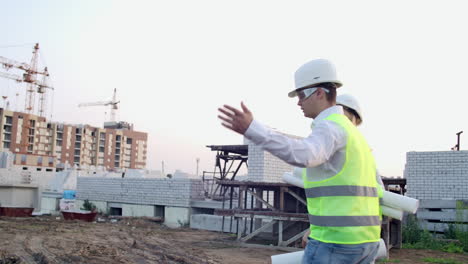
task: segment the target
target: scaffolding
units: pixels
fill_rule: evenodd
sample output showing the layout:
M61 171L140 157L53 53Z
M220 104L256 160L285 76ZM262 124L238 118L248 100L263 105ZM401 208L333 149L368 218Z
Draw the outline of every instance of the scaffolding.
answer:
M220 146L208 146L212 151L216 151L216 163L214 172L203 172L203 181L205 186L211 186L211 189L205 189L208 198L222 200L222 209L214 209L214 214L222 217L222 226L221 230L225 231L225 218L229 217L229 232L237 234L237 240L244 244L266 244L287 250L300 247L302 238L309 228L307 205L304 189L287 183L275 182L264 182L242 181L236 179L236 175L243 164L247 166L248 154L248 145L222 145ZM402 241L401 228L401 221L384 216L382 220L382 231L381 236L384 240L388 251L392 248L401 248ZM406 179L398 178L382 178L386 190L404 195L406 191ZM233 164L238 162L236 169L231 171ZM208 174L213 175L208 178Z

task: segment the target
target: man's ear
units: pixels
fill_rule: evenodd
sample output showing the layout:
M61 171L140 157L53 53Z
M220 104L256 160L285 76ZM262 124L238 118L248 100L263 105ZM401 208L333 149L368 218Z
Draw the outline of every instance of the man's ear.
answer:
M317 92L316 92L318 97L321 99L322 98L325 96L325 92L320 86L317 90Z

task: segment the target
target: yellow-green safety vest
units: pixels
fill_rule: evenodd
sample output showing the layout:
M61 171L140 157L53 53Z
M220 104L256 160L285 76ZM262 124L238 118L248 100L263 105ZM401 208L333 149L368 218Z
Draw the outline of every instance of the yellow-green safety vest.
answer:
M317 174L324 173L323 168L307 168L303 170L303 178L306 195L310 226L310 237L326 243L347 244L358 244L370 242L376 242L380 240L381 224L381 212L379 202L383 192L376 180L376 165L367 142L359 131L349 120L345 115L337 114L332 114L324 119L334 122L345 130L347 137L347 141L342 169L336 174L323 180L312 181Z

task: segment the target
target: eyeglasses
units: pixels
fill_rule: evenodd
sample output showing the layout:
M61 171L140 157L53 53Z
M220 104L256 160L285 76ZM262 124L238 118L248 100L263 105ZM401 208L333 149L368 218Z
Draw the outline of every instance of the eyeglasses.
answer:
M307 88L297 91L296 92L299 99L299 100L303 100L307 98L317 91L318 90L316 89L320 87L311 87L312 88ZM324 88L322 88L324 91L328 93L329 92L328 89Z

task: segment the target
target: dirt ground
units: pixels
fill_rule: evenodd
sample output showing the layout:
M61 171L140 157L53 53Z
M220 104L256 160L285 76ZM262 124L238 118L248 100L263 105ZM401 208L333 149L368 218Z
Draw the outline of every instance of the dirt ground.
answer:
M79 221L66 221L61 218L49 217L16 218L0 217L0 264L25 263L161 263L169 264L178 263L184 264L221 263L249 263L253 264L268 263L271 255L286 253L287 252L272 249L241 247L235 242L235 236L221 233L188 229L189 228L170 229L149 219L139 218L127 218L112 222L108 219L103 222L90 223ZM451 254L426 250L402 250L392 250L390 260L394 260L398 263L423 263L423 257L443 258L457 260L461 263L468 263L468 256L460 254Z

